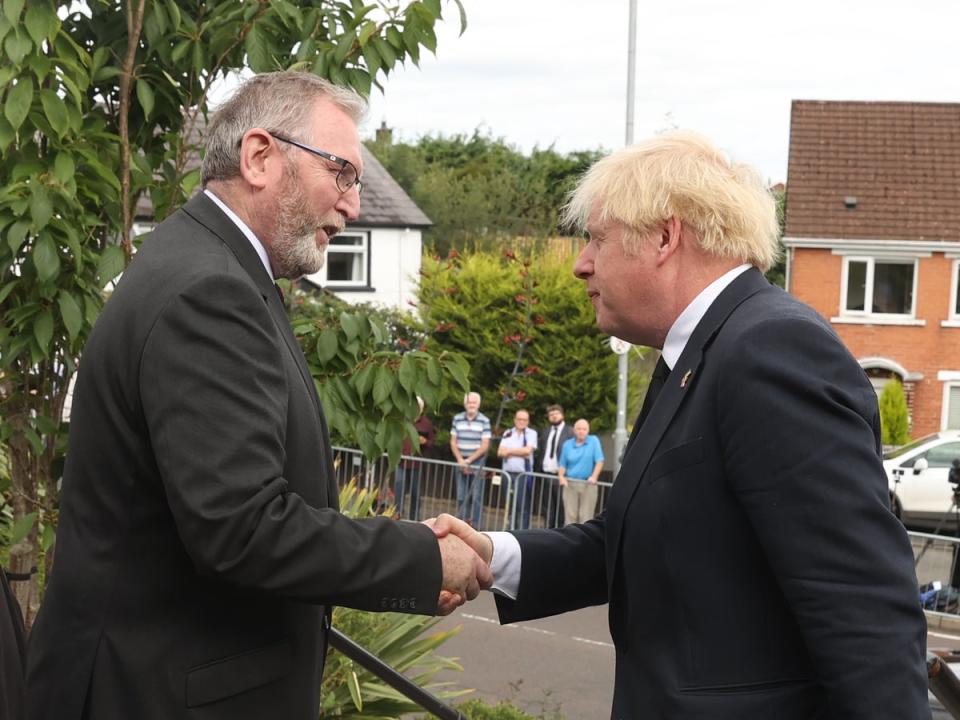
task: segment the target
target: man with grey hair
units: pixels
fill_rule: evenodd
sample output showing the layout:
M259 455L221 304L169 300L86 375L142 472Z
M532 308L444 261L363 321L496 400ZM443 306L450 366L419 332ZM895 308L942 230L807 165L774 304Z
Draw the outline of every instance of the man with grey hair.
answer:
M881 460L877 399L861 368L823 318L762 277L776 257L778 229L774 201L753 170L735 163L697 135L675 132L620 150L594 164L574 191L566 213L590 238L575 264L602 330L627 341L663 350L604 512L595 519L556 530L482 534L449 516L439 518L433 529L464 536L492 566L500 620L511 623L607 602L616 658L612 718L746 720L929 719L925 665L925 628L908 537L889 509L887 483Z
M489 569L465 543L439 541L427 526L381 518L354 522L338 513L338 492L327 428L308 367L292 332L273 280L318 271L328 239L358 215L363 164L357 127L364 101L353 93L306 74L285 72L255 76L219 109L208 127L202 192L162 223L142 246L103 311L87 343L74 398L68 459L63 481L56 563L32 637L27 661L30 720L209 718L311 720L316 717L332 605L430 614L449 612L489 582Z
M484 488L483 467L489 447L492 434L490 421L485 415L479 412L482 397L476 392L468 392L464 397L464 412L454 415L450 433L450 449L458 465L456 492L458 515L475 528L481 526Z

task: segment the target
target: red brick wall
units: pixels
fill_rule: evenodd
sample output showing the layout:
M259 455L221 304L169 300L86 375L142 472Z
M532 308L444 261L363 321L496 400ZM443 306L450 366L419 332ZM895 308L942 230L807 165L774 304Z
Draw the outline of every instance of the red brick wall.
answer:
M917 437L940 430L944 383L936 379L939 370L960 370L960 328L941 327L941 320L948 320L953 260L935 252L931 257L918 259L916 318L927 323L923 326L906 326L834 323L833 328L857 359L874 356L886 358L899 364L911 374L921 373L923 377L911 388L907 384L908 398L912 393L912 436ZM828 320L839 315L843 258L827 250L798 248L793 250L790 266L790 290L793 295L810 305Z

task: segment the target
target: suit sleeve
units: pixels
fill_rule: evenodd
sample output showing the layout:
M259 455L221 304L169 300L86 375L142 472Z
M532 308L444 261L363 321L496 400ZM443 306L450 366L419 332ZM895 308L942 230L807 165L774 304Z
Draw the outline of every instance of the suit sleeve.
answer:
M353 522L332 508L315 508L290 489L284 476L289 387L281 353L287 351L262 297L243 279L225 275L205 278L179 293L163 309L143 349L140 378L143 409L167 501L181 539L198 572L243 587L304 601L348 606L366 610L399 609L430 614L436 611L441 579L440 551L432 532L422 524L397 522L383 518Z
M521 567L520 582L516 600L497 595L496 601L501 622L506 623L549 616L607 602L607 582L605 564L605 513L585 523L569 525L558 529L519 531L514 533L521 547Z
M925 671L925 623L918 601L912 554L905 530L889 510L887 483L879 452L879 417L875 393L857 364L830 330L807 318L761 323L744 332L722 360L726 369L717 404L726 475L752 526L808 646L819 680L829 692L830 716L850 719L884 717L911 718L929 717Z

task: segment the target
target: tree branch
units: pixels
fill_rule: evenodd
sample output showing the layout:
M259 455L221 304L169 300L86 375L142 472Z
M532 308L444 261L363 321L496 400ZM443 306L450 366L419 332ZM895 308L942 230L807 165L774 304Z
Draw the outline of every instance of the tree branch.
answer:
M132 255L131 231L133 211L130 193L130 170L131 154L129 132L129 116L135 63L147 0L128 0L127 5L128 42L126 55L121 69L120 84L119 130L121 156L120 179L121 183L122 235L121 243L128 262ZM134 16L131 3L137 2Z

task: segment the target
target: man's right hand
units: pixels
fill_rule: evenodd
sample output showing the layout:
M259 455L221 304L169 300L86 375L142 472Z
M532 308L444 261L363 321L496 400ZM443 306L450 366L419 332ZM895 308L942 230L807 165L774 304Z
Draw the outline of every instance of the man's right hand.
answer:
M451 535L455 536L470 546L488 567L492 558L493 550L493 544L489 536L477 531L467 523L449 514L442 514L435 519L426 523L431 526L438 538L442 539Z
M476 598L480 590L489 588L493 582L489 567L489 562L485 560L467 543L454 534L445 533L437 536L441 555L443 576L437 614L447 615L467 601Z

